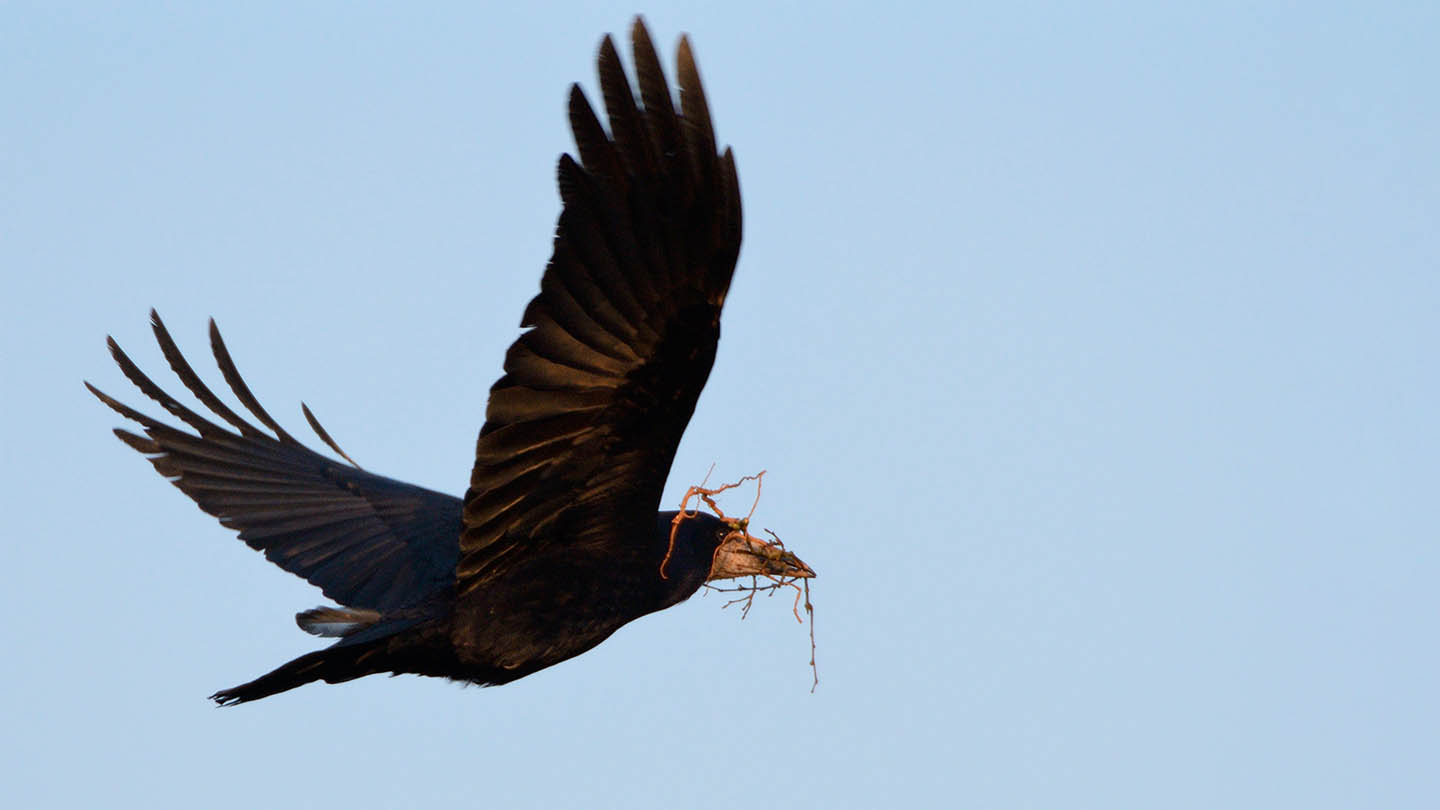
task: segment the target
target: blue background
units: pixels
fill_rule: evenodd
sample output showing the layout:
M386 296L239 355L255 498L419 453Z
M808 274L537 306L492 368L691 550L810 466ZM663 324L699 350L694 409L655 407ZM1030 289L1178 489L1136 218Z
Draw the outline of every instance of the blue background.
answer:
M676 461L666 505L716 464L715 481L769 469L757 516L813 566L821 686L811 696L807 633L783 597L760 603L743 623L715 594L632 624L593 652L507 687L485 690L408 677L312 687L225 712L203 698L318 646L291 622L320 595L237 542L107 433L121 421L83 392L81 378L140 405L103 350L107 332L159 379L168 376L145 323L154 305L209 380L204 319L215 316L257 396L299 436L301 397L366 468L456 494L463 490L487 392L550 250L568 83L595 91L593 56L601 33L627 30L634 7L326 3L241 5L6 3L0 9L0 259L3 275L4 690L0 779L10 807L682 807L1433 807L1440 793L1438 609L1440 168L1440 7L1433 3L652 4L645 12L668 66L680 31L692 32L721 141L736 147L747 228L716 368Z

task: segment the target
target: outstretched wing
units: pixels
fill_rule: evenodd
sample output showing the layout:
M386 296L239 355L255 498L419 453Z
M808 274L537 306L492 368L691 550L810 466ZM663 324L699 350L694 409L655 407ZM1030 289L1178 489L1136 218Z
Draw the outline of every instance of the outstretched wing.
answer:
M274 436L261 430L233 411L203 383L179 350L157 314L151 310L152 329L173 371L197 399L235 430L219 426L175 400L147 377L111 338L107 345L123 372L138 389L193 429L198 435L167 425L119 402L86 382L87 388L112 409L142 426L145 436L116 428L116 436L146 456L160 473L253 548L262 551L270 561L320 587L326 596L344 605L383 611L414 605L442 589L453 586L462 504L457 498L366 472L355 465L339 463L302 445L275 422L259 404L239 374L212 320L209 335L217 364L237 398ZM307 421L326 444L348 460L306 407Z
M719 336L720 313L739 252L742 228L739 189L732 152L718 154L707 105L688 40L681 38L678 51L679 107L675 105L644 23L637 19L631 34L641 93L639 106L610 37L602 42L597 65L610 128L608 136L578 85L570 90L569 115L581 162L562 155L557 173L564 206L539 295L529 303L520 325L527 328L505 355L504 376L492 387L464 511L464 529L457 578L462 599L508 565L549 546L615 558L636 554L654 534L654 516L674 454L711 369Z

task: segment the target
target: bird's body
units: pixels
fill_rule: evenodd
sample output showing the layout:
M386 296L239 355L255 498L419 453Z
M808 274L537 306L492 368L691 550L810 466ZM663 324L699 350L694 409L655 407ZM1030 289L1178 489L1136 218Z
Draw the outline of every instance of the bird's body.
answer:
M748 535L744 523L698 513L657 513L661 489L715 357L721 309L738 254L741 231L739 192L732 155L718 152L689 44L682 38L679 56L680 105L677 110L645 28L638 19L632 33L641 98L638 104L609 37L602 44L598 63L610 132L602 127L578 87L572 89L569 114L581 161L562 156L558 172L563 208L549 265L491 393L468 491L463 500L370 473L304 447L273 420L243 382L213 321L210 336L215 358L228 385L259 426L226 405L196 374L154 312L151 325L171 369L213 416L205 416L171 398L110 341L115 360L133 384L195 432L172 428L91 387L102 401L143 428L143 435L117 429L120 438L148 457L159 472L275 564L310 581L341 606L304 611L296 619L304 630L339 641L213 697L222 704L254 700L316 680L339 682L375 673L416 673L490 685L507 683L591 649L629 621L687 599L707 580L749 575L814 576L794 555ZM305 417L325 444L349 461L306 408Z

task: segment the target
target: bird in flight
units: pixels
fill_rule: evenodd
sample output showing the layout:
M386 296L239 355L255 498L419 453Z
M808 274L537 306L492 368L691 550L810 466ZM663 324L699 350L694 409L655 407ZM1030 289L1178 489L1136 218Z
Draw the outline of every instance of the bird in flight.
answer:
M190 430L158 421L85 383L101 401L141 428L114 432L190 498L278 566L311 582L336 604L298 613L300 628L336 642L211 697L222 706L252 701L319 680L335 684L376 673L412 673L486 685L504 684L581 654L630 621L686 600L708 581L756 575L791 581L816 574L790 551L748 534L746 523L699 512L656 512L675 453L715 359L721 311L739 253L742 229L740 195L732 151L719 152L691 46L683 36L678 47L678 106L642 19L631 30L639 99L609 36L599 46L598 70L608 126L604 127L577 84L569 92L569 117L579 157L561 156L557 178L563 204L548 265L489 397L468 489L461 499L368 472L353 463L302 404L313 431L343 462L305 447L267 413L240 375L213 321L208 332L215 360L229 388L257 424L231 408L200 379L154 311L150 322L161 351L179 380L210 413L205 416L168 395L109 338L109 350L129 381Z

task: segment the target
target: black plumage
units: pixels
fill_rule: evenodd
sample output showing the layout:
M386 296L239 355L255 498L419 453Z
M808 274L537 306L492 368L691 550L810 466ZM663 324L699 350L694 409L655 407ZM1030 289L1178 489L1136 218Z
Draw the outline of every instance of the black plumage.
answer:
M339 682L375 673L416 673L485 684L504 684L586 651L635 618L685 600L708 580L759 574L780 577L814 576L796 556L747 534L744 524L699 513L674 523L675 512L656 512L676 448L714 362L722 308L741 242L741 205L731 150L719 153L689 42L682 37L678 52L678 110L642 20L631 33L641 96L638 103L611 39L605 37L597 59L609 134L577 85L570 93L569 116L580 160L562 155L557 173L563 205L548 266L490 395L468 491L463 500L363 471L344 454L305 407L307 422L344 463L303 446L270 417L242 380L213 320L209 332L214 356L228 386L262 429L227 406L197 375L153 311L152 330L173 372L213 417L191 410L164 392L110 340L110 350L126 377L190 430L156 421L87 384L96 397L143 429L115 433L193 500L277 565L317 585L337 606L299 613L300 627L338 642L212 697L223 704L254 700L316 680Z

